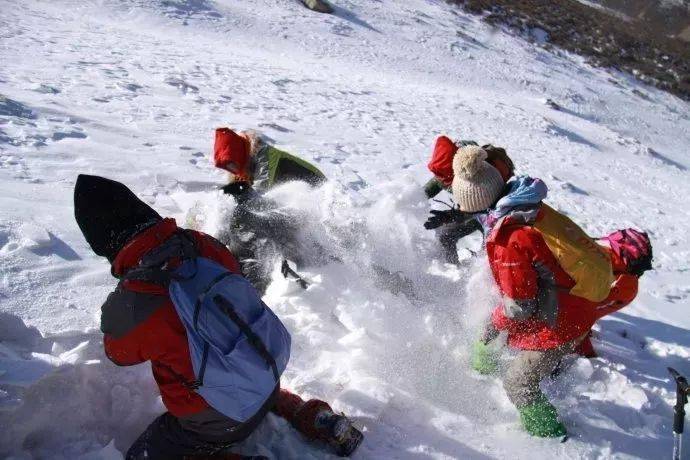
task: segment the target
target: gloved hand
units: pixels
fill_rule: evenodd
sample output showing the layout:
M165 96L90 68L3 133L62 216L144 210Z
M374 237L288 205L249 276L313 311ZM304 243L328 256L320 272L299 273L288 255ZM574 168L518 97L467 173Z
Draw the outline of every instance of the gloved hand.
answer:
M451 209L447 210L430 210L431 215L424 224L424 228L428 230L434 229L453 222L459 222L464 220L467 218L466 214L456 209Z
M496 347L481 340L475 343L472 350L471 363L471 368L483 375L488 375L496 373L498 370L499 364L500 350L496 349Z
M303 279L303 278L290 267L288 261L284 259L281 266L281 272L285 279L286 278L290 277L298 283L302 289L306 290L310 284Z
M251 189L251 185L247 182L233 182L221 188L225 194L234 196L235 198L239 198L247 194Z

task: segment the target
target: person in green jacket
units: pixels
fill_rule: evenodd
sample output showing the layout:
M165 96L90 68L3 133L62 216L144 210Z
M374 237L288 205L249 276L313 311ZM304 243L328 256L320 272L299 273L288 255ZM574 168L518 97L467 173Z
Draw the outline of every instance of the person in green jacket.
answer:
M327 178L317 167L306 161L269 144L255 131L246 131L237 133L229 128L216 129L214 160L216 166L228 172L228 184L222 187L223 192L234 197L237 205L232 215L230 224L218 237L236 255L244 274L255 286L262 295L268 286L274 264L282 259L282 271L284 276L293 278L305 289L308 284L289 267L288 260L300 265L305 263L305 254L320 252L307 249L301 242L302 229L293 211L282 209L276 202L265 197L266 192L276 186L291 181L302 181L314 186L322 184Z

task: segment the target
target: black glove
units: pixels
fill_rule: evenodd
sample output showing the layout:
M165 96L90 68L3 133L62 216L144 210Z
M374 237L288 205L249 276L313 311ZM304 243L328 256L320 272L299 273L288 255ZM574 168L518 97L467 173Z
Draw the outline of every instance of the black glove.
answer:
M467 216L463 213L455 209L451 209L447 210L430 210L431 215L424 224L424 228L428 230L434 229L447 224L454 222L460 222L465 220Z
M221 188L225 194L231 195L235 197L235 198L239 198L247 194L252 188L250 184L246 182L233 182Z
M285 279L291 278L300 285L301 288L305 290L308 288L309 284L297 273L290 267L288 261L284 259L281 266L281 272Z

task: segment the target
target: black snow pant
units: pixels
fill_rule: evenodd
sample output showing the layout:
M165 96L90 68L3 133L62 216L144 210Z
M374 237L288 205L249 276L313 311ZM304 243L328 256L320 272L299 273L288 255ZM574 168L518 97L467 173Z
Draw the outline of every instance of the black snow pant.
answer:
M473 218L463 222L452 222L442 226L436 230L437 237L442 247L446 262L453 264L459 264L459 259L457 249L457 244L459 240L476 231L481 231L481 226L477 220Z
M283 259L283 257L278 246L271 241L252 238L241 245L234 245L231 250L238 261L240 265L241 272L251 283L260 295L264 295L271 281L271 276L275 263Z
M279 385L275 391L255 416L243 423L239 423L210 408L202 412L188 417L180 418L166 412L154 420L132 445L125 456L125 460L182 460L186 457L203 456L225 453L233 445L246 439L256 428L275 404L279 393Z
M313 248L302 247L300 235L302 235L300 224L301 216L295 214L289 210L282 209L275 203L257 195L252 198L240 202L235 209L226 227L219 235L219 240L228 247L240 264L242 273L252 284L262 296L270 283L273 269L276 263L286 259L300 265L304 264L303 253L308 254L317 251Z

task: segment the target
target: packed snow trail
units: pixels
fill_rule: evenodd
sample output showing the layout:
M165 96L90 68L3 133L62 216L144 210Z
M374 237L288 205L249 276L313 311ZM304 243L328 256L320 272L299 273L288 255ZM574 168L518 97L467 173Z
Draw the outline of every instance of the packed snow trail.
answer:
M305 396L329 400L365 428L366 439L356 458L658 458L670 453L673 392L665 366L690 374L690 298L688 234L690 111L687 103L623 76L588 67L579 57L555 55L486 25L437 0L338 0L334 17L311 13L292 0L158 1L110 0L0 2L0 384L0 456L15 458L116 458L162 408L147 364L119 369L103 357L98 307L114 284L105 261L92 254L73 219L72 188L78 173L100 174L124 182L160 212L216 235L226 223L234 203L215 189L224 179L208 161L215 127L260 128L280 147L314 161L332 181L316 191L291 183L270 192L278 203L301 216L306 232L338 259L301 270L312 286L305 291L276 272L265 299L293 333L294 352L282 384ZM573 360L558 380L543 385L570 429L569 443L527 437L497 379L479 377L468 370L466 352L494 300L489 273L480 254L459 268L443 265L433 234L422 229L429 205L420 188L428 176L425 165L436 135L443 133L506 146L519 171L543 178L550 187L548 203L568 213L593 236L630 225L647 229L653 237L656 270L644 276L634 305L599 322L595 343L601 358ZM270 415L240 450L273 458L325 458L325 449L304 442L284 421ZM376 265L412 282L413 290L380 280Z

